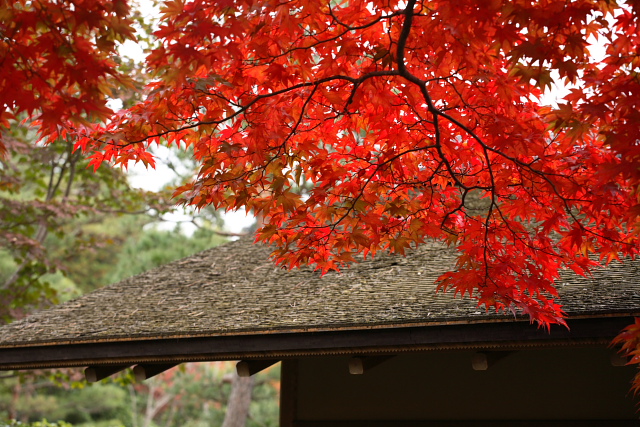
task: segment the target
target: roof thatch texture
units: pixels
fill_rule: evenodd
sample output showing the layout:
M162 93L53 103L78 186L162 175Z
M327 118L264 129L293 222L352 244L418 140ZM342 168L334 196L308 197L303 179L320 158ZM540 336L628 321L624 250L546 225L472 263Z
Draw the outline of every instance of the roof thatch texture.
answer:
M454 267L455 252L435 244L424 245L405 256L379 254L375 259L362 261L339 273L333 272L323 276L307 268L291 271L276 267L269 258L270 248L242 239L197 254L103 288L77 299L0 328L0 347L8 347L52 343L85 343L121 340L310 331L353 330L397 326L432 325L513 320L513 315L487 313L474 302L435 292L435 280L442 273ZM573 317L640 314L639 264L630 262L600 270L589 280L569 274L559 285L566 312Z

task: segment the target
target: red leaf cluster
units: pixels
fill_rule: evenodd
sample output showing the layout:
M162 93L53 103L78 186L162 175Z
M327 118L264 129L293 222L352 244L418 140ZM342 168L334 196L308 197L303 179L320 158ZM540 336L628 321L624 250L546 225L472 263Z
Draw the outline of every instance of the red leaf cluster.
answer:
M115 81L125 85L128 80L117 72L114 59L116 43L135 38L132 31L127 0L71 0L67 1L49 0L36 1L20 0L0 0L0 130L8 128L12 119L37 118L42 136L56 138L63 125L85 123L109 117L113 113L105 104ZM5 149L0 134L0 156Z

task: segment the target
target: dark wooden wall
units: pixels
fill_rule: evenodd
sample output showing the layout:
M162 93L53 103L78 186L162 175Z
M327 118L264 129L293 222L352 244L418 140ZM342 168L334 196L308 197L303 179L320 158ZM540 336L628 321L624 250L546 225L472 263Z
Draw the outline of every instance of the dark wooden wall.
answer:
M516 426L553 425L572 426L639 425L636 402L628 389L636 368L612 366L610 359L613 350L603 347L565 347L552 349L532 349L513 352L485 371L472 370L473 351L434 351L396 356L362 375L350 375L348 369L349 357L341 356L304 358L284 361L282 392L282 427L359 426L382 426L505 425Z

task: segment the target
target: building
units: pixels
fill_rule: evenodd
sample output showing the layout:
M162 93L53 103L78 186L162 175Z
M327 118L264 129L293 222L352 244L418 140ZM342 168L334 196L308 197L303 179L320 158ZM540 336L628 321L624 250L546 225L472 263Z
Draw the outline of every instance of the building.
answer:
M628 390L636 369L626 365L609 345L612 338L640 312L639 264L631 262L602 269L589 279L568 274L559 285L570 328L552 327L550 332L538 328L525 318L486 312L471 301L435 292L434 279L454 266L455 253L435 244L424 245L404 257L385 255L361 262L348 269L323 276L308 269L289 271L275 267L268 258L269 248L243 239L177 261L0 328L0 370L60 367L86 367L88 376L95 380L132 365L136 373L147 377L182 362L241 359L238 370L249 374L282 360L281 425L289 427L352 426L634 426L639 425L636 402Z

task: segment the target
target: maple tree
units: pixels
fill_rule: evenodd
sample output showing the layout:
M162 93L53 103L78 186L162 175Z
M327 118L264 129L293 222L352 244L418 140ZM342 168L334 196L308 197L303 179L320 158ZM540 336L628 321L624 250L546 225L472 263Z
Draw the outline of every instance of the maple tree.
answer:
M561 268L569 267L581 274L597 264L587 256L595 252L606 261L636 252L637 248L638 116L638 5L599 1L500 2L496 1L367 2L361 1L166 1L157 35L160 44L146 59L156 78L145 101L115 114L107 125L78 130L78 147L89 153L95 167L106 161L125 164L131 160L154 164L147 147L155 143L192 145L202 168L194 181L176 191L186 204L234 209L246 206L267 219L257 238L278 244L277 260L290 266L311 263L326 271L351 261L355 252L373 253L382 247L398 253L429 238L455 243L460 251L457 270L442 277L441 287L475 297L489 308L521 308L543 324L563 322L553 282ZM541 92L557 80L574 86L557 109L540 104ZM606 57L596 62L589 53L590 36L606 40ZM469 209L469 199L484 198L487 207L478 213ZM312 184L305 198L295 190L304 181Z
M117 85L133 85L129 78L118 71L115 59L117 43L135 39L129 5L126 0L73 0L69 1L49 0L0 0L0 130L7 130L15 119L37 118L43 134L56 131L61 123L87 124L93 121L107 118L112 112L106 105L107 98ZM0 134L0 155L7 150Z
M248 208L266 219L256 239L276 244L275 260L290 267L311 263L324 271L352 262L355 253L372 254L381 249L399 253L430 238L456 245L459 252L457 268L441 277L440 288L471 296L489 309L521 310L544 326L565 321L553 282L566 267L582 275L604 262L638 253L640 125L639 1L581 0L575 1L419 0L289 0L170 0L163 5L157 45L146 60L154 77L144 101L116 113L104 124L77 123L44 128L43 137L51 139L70 133L77 138L76 148L88 154L95 169L105 162L125 165L132 160L154 165L149 146L160 144L191 147L201 167L193 181L175 191L183 204L231 209ZM567 85L569 91L555 108L539 101L544 92L558 84ZM604 46L603 58L594 58L589 49L595 39Z

